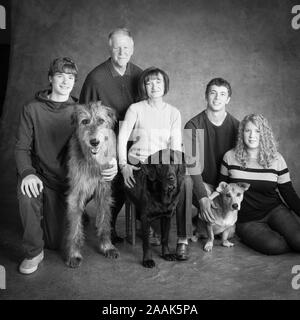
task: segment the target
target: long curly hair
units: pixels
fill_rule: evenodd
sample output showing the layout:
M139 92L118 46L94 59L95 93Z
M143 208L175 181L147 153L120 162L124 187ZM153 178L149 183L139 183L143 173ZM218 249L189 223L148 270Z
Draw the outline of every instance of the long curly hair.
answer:
M247 166L247 162L249 161L249 157L247 151L247 147L244 142L244 133L245 127L248 122L252 122L258 128L260 132L259 147L258 156L257 160L258 164L265 168L269 168L276 156L277 152L277 143L274 137L273 132L267 120L263 115L259 114L251 114L246 116L242 121L239 126L237 144L235 148L235 156L236 160L240 162L244 168Z

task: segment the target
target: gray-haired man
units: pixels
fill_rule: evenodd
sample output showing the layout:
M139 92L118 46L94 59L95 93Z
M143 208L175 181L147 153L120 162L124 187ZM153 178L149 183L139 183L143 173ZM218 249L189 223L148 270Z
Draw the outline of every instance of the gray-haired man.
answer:
M116 111L117 115L118 121L122 121L129 106L138 100L137 85L138 79L142 71L139 67L130 62L132 56L134 51L134 43L133 38L129 30L125 28L117 28L110 33L108 39L110 58L93 69L88 75L83 85L80 96L80 103L88 103L86 102L101 100L103 104L112 108ZM115 203L112 209L112 242L114 243L123 241L117 236L115 228L117 216L125 201L124 184L122 174L118 173L112 183L113 196ZM118 135L118 124L115 130Z

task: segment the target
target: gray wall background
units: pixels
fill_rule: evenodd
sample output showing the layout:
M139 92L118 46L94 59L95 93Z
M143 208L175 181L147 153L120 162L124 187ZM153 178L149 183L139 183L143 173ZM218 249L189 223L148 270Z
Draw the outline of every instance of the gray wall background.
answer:
M13 155L13 151L19 114L24 103L31 99L36 91L44 88L47 84L47 74L49 63L56 56L70 56L78 63L80 75L73 94L78 96L85 77L89 71L108 57L107 36L110 31L117 26L127 26L132 30L135 40L135 51L133 62L144 68L154 65L162 68L170 75L170 91L166 99L181 111L183 124L196 114L205 108L204 93L207 82L214 77L225 77L233 86L233 95L228 110L240 120L247 114L254 112L263 113L270 121L280 145L280 150L287 161L296 190L300 193L299 161L300 155L300 130L299 126L300 76L299 64L300 50L300 31L293 30L291 26L292 15L291 10L297 1L279 0L141 0L12 0L12 30L10 72L5 104L1 122L0 166L1 170L0 189L0 220L17 220L17 203L15 194L16 174Z

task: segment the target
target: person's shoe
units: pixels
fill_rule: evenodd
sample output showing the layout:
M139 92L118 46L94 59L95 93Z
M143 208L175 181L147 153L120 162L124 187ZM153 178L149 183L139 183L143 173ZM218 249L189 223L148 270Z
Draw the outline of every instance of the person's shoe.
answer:
M20 273L25 274L30 274L37 270L39 263L43 260L44 256L44 252L42 250L41 253L35 257L31 259L24 259L20 265L19 268Z
M188 260L189 256L188 249L188 244L182 243L177 243L176 250L176 256L177 260Z

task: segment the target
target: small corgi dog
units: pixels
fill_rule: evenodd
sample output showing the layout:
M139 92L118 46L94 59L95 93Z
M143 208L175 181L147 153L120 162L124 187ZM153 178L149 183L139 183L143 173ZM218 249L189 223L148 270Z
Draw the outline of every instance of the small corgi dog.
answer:
M237 220L237 215L243 199L244 192L250 188L250 184L244 183L231 183L221 182L214 192L211 185L204 183L209 197L213 201L212 212L215 218L215 222L212 224L202 220L198 214L193 221L195 225L194 235L191 240L195 243L203 233L201 233L201 229L206 231L208 239L204 246L204 251L211 251L213 247L214 235L222 234L222 245L226 247L231 247L235 245L231 242L227 240L234 236L235 228L235 224Z

